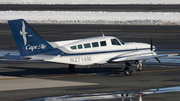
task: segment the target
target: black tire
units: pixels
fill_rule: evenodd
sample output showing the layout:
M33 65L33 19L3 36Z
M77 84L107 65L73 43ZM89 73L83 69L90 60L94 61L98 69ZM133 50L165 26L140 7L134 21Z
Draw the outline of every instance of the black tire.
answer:
M69 70L72 74L73 73L76 71L75 65L69 65Z
M136 70L138 71L142 71L143 70L143 66L140 62L137 66Z
M124 74L127 76L130 76L132 72L127 66L124 70Z

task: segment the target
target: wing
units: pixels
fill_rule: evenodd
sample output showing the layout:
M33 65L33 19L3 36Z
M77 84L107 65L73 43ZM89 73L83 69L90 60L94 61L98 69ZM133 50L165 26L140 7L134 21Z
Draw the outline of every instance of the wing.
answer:
M163 54L159 55L153 54L145 54L143 55L138 55L124 56L118 56L110 59L108 62L120 62L129 61L142 60L147 60L153 58L158 58L162 57L175 56L179 54Z

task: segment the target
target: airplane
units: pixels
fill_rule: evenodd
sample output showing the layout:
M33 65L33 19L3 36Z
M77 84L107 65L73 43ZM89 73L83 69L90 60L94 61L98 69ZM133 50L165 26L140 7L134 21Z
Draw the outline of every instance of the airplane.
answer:
M166 54L158 55L154 52L156 48L152 45L152 41L151 40L151 44L144 43L128 42L124 42L121 40L115 37L111 36L102 36L90 38L71 40L49 42L45 40L41 37L38 34L24 19L17 19L15 20L9 20L8 22L15 41L20 54L20 56L11 56L10 52L3 57L6 58L11 58L15 59L17 57L17 59L26 59L30 60L52 62L64 64L67 64L70 72L75 72L76 70L76 66L79 65L84 65L88 66L96 64L100 64L117 63L123 62L125 63L124 74L127 76L131 75L132 71L130 68L131 66L131 61L138 62L136 68L139 72L143 70L142 60L143 61L153 58L160 62L158 58L160 57L164 57L178 55L176 54Z

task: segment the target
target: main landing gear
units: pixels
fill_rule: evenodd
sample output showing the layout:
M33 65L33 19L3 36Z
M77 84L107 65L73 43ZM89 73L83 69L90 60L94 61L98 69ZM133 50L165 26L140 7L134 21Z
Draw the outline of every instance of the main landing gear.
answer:
M68 68L71 73L74 73L76 70L75 66L76 67L75 65L69 65L69 68Z
M127 76L130 76L132 72L129 68L130 65L131 67L131 64L127 61L125 62L126 66L124 70L124 74Z
M128 62L130 61L127 61L125 62L126 66L124 70L124 74L127 76L130 76L132 72L132 71L129 67L132 65ZM139 62L137 66L136 67L137 72L138 71L142 71L143 70L143 66L141 62L141 60L139 60Z

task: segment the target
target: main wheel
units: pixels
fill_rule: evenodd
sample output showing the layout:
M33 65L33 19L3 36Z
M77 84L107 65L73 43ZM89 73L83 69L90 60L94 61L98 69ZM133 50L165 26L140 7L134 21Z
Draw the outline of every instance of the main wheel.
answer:
M142 71L143 70L143 66L142 63L139 63L137 66L136 70L138 71Z
M75 65L69 65L69 70L72 74L73 73L76 71Z
M127 76L130 76L132 72L127 66L124 70L124 74Z

